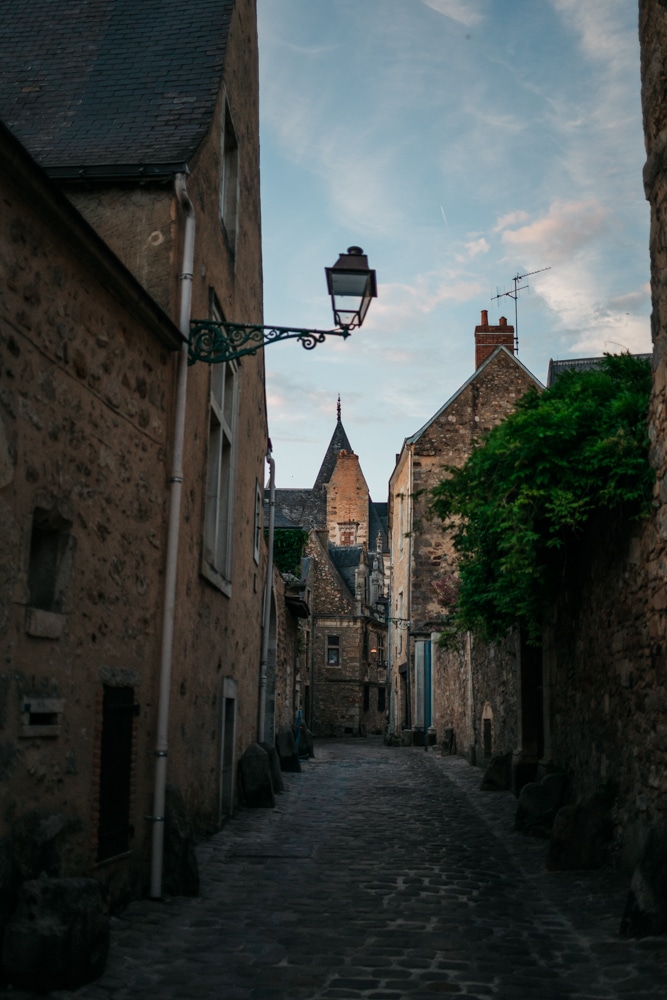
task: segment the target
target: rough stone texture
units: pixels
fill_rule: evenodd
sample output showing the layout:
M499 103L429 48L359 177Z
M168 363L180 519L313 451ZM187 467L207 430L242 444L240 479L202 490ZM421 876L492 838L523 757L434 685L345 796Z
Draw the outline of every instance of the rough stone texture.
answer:
M0 685L4 718L0 762L4 797L0 837L30 811L77 817L60 857L62 875L88 874L98 862L103 687L131 687L135 703L130 760L123 767L130 780L127 848L94 869L115 903L142 891L151 830L148 804L152 797L176 358L181 341L169 316L178 317L184 221L171 186L87 186L71 196L107 246L92 240L88 226L42 175L3 167L0 174L3 210L0 216L0 516ZM231 579L223 588L204 578L201 558L204 529L211 369L202 363L189 368L170 710L168 776L181 790L196 836L219 827L222 752L233 757L225 772L235 774L240 753L256 737L265 545L254 559L255 498L264 478L267 435L262 354L244 360L238 410ZM236 0L231 20L222 82L212 129L189 164L188 189L197 217L192 316L208 319L214 297L227 317L262 322L256 13L254 0ZM34 511L75 544L63 549L63 572L57 574L54 605L32 615L31 550ZM226 98L243 152L239 168L239 224L233 249L220 223L221 129ZM49 698L65 704L57 733L27 732L25 701ZM221 745L225 717L235 734L232 749ZM135 283L107 247L111 246L139 283ZM164 316L142 286L168 311ZM43 204L34 196L48 186Z
M611 803L608 797L600 794L578 803L565 806L557 812L553 824L547 858L547 868L551 871L580 870L590 870L602 867L609 862L613 828L610 809Z
M505 345L490 353L468 382L415 434L406 440L390 481L389 509L392 577L392 616L410 619L410 638L428 639L433 634L433 722L439 737L445 727L455 730L458 752L474 760L513 750L521 743L517 720L517 656L515 639L490 647L462 636L459 649L440 649L436 641L444 611L433 583L455 571L456 561L451 535L442 531L441 523L429 515L430 491L443 477L446 466L463 466L476 440L508 415L529 388L540 384L513 356ZM395 628L391 632L392 696L391 728L397 732L416 723L414 648L405 631ZM483 716L491 720L490 753L484 743ZM504 331L484 334L504 342L512 335ZM485 342L480 356L484 356L490 345Z
M359 463L359 457L351 451L341 450L332 475L325 488L327 501L327 521L326 526L329 538L336 545L369 545L369 490Z
M511 831L515 801L510 792L490 795L479 790L480 772L458 756L445 757L411 748L389 748L372 739L320 742L317 757L300 774L286 776L288 791L273 810L240 810L219 833L199 845L203 895L197 899L133 901L113 925L113 943L102 979L72 995L57 993L58 1000L331 1000L426 1000L442 994L468 1000L664 1000L667 977L666 939L619 939L618 924L628 883L615 871L549 873L544 870L544 842ZM1 1000L35 1000L34 995L0 988ZM397 802L407 821L397 820Z
M385 710L380 707L380 688L384 689L386 669L369 653L372 648L386 649L386 626L374 619L363 595L368 579L368 559L363 549L358 567L354 572L355 586L352 592L330 555L328 535L311 530L307 550L313 564L313 608L315 619L312 631L316 675L311 726L315 735L327 737L385 732ZM327 638L330 634L338 637L339 663L333 666L327 662Z
M544 837L548 836L558 811L564 803L568 784L566 776L554 773L546 775L539 783L533 782L524 785L519 795L515 820L515 829L526 834Z
M665 933L667 929L667 830L663 827L652 827L648 833L647 839L638 864L632 876L630 888L621 924L621 933L627 937L642 937Z
M243 801L246 806L253 808L275 808L275 799L270 760L268 754L258 743L249 745L239 761L239 779Z
M100 886L95 880L86 878L43 878L26 882L20 890L18 906L6 929L3 945L3 963L6 976L12 984L42 992L60 989L75 989L99 976L104 969L109 949L109 916Z
M276 740L275 744L280 763L281 771L285 772L300 773L301 767L292 730L285 728L276 734Z
M302 577L298 579L287 575L283 577L274 566L275 638L270 642L267 684L267 704L265 720L265 740L269 743L274 741L276 732L295 725L300 709L303 717L309 711L311 666L310 658L312 594L310 560L302 558Z
M302 623L300 635L302 652L298 669L300 685L294 700L295 709L302 708L305 723L316 736L383 734L386 727L386 624L380 621L375 602L385 594L386 505L373 503L357 456L353 451L342 423L339 403L336 426L312 489L276 490L276 519L286 527L299 526L310 533L307 554L310 616ZM327 656L327 635L335 635L339 638L340 664L332 665ZM284 722L294 726L296 718Z
M506 791L511 789L512 785L512 753L493 756L489 762L486 768L479 788L484 791Z
M197 896L199 890L199 876L192 825L187 813L183 797L179 789L172 785L167 785L165 797L165 817L163 871L163 891L169 895Z
M284 784L280 764L280 760L275 746L266 742L260 742L259 745L266 753L268 757L272 785L274 793L282 793L284 790Z

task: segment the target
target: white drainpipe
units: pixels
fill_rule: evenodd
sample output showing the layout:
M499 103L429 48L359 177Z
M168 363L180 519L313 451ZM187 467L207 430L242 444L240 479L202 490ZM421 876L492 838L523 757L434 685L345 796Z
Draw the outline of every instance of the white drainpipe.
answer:
M184 173L175 175L175 195L185 215L185 223L181 281L179 328L185 339L179 355L173 435L172 471L169 483L169 517L167 533L160 678L156 749L150 894L151 898L160 898L162 894L162 873L163 865L165 794L167 771L169 708L173 646L174 620L182 487L188 360L188 347L192 294L195 228L194 208L187 192Z
M272 456L272 448L269 440L267 457L270 472L269 481L269 498L268 549L266 577L264 599L264 617L262 637L259 695L258 731L258 742L265 742L266 732L266 697L269 641L273 584L274 531L275 517L275 461Z

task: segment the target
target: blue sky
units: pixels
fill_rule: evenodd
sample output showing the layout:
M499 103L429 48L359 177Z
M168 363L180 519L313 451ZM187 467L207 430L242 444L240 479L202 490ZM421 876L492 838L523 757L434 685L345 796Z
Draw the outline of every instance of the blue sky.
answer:
M335 425L337 394L341 394L343 422L376 502L386 500L387 483L403 441L428 420L474 371L473 331L484 308L494 324L502 314L514 323L514 300L494 296L514 289L513 276L550 268L528 278L518 300L519 359L543 382L550 358L584 357L622 350L650 352L649 213L642 186L643 151L636 2L617 0L259 0L262 206L266 323L327 329L333 324L323 273L350 244L362 245L378 275L378 293L362 329L345 342L333 338L309 352L292 342L269 347L265 352L270 426L279 487L311 487Z

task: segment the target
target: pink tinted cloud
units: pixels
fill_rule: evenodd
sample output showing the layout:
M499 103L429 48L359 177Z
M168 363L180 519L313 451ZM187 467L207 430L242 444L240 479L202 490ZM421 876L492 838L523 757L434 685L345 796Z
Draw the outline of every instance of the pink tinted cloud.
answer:
M580 250L592 242L607 227L608 211L597 199L591 198L580 201L555 201L545 216L517 229L512 230L508 229L503 233L502 240L507 246L532 254L539 250L539 257L554 263L571 260Z

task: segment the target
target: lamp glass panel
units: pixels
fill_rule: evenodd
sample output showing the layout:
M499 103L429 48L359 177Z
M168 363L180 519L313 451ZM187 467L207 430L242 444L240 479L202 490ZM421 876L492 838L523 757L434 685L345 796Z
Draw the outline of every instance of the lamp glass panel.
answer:
M337 297L342 296L349 296L362 297L366 292L368 281L368 274L363 274L341 273L342 272L331 271L331 282L333 294Z

